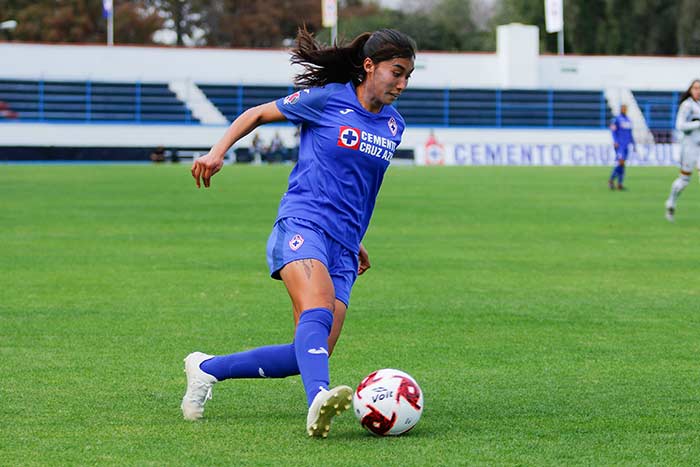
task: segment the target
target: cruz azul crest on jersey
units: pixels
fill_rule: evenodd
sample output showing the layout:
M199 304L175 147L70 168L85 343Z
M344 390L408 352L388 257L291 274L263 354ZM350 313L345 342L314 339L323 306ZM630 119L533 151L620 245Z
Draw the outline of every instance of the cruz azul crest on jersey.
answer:
M360 130L351 127L345 126L341 126L340 128L337 146L343 147L349 149L353 149L358 150L360 143Z
M302 92L298 91L294 93L285 97L282 104L287 105L287 104L291 105L295 104L299 100L301 93Z
M296 233L288 243L290 248L294 251L296 251L301 247L304 242L304 240L302 236Z
M388 126L393 136L396 136L398 130L398 126L396 120L395 121L394 117L391 117L388 122Z

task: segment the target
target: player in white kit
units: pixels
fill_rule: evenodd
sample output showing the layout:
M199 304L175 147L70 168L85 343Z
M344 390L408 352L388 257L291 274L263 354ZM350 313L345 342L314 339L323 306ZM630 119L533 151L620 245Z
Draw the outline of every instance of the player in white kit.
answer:
M697 167L700 154L700 80L694 80L682 96L676 119L676 128L681 135L681 160L680 175L672 182L671 192L665 204L666 211L665 216L668 221L674 222L677 199L689 183L693 169Z

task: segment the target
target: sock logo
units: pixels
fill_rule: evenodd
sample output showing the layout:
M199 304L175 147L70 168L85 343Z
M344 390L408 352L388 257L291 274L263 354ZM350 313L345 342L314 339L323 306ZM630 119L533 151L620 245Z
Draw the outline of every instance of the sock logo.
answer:
M318 355L322 354L329 355L327 350L323 347L319 347L318 349L312 348L307 351L310 354Z

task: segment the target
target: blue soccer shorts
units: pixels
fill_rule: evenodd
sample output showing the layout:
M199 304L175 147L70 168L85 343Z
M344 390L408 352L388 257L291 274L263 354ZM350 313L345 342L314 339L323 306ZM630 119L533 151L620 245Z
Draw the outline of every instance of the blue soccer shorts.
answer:
M279 272L287 264L294 261L305 259L314 259L323 263L328 270L335 290L335 297L348 307L351 290L358 273L358 258L357 253L350 250L333 239L322 229L313 223L302 219L294 218L284 218L276 221L267 243L267 260L271 277L275 279L281 279Z
M627 161L628 157L629 150L628 146L624 146L624 148L621 144L616 150L616 156L615 158L616 162L623 161Z

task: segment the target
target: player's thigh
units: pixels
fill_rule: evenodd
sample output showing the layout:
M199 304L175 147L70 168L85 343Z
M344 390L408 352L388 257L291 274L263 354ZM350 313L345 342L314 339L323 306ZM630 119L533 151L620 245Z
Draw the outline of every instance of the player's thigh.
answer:
M681 171L688 174L692 173L693 170L697 168L700 154L700 149L696 145L689 141L683 141L681 148Z

